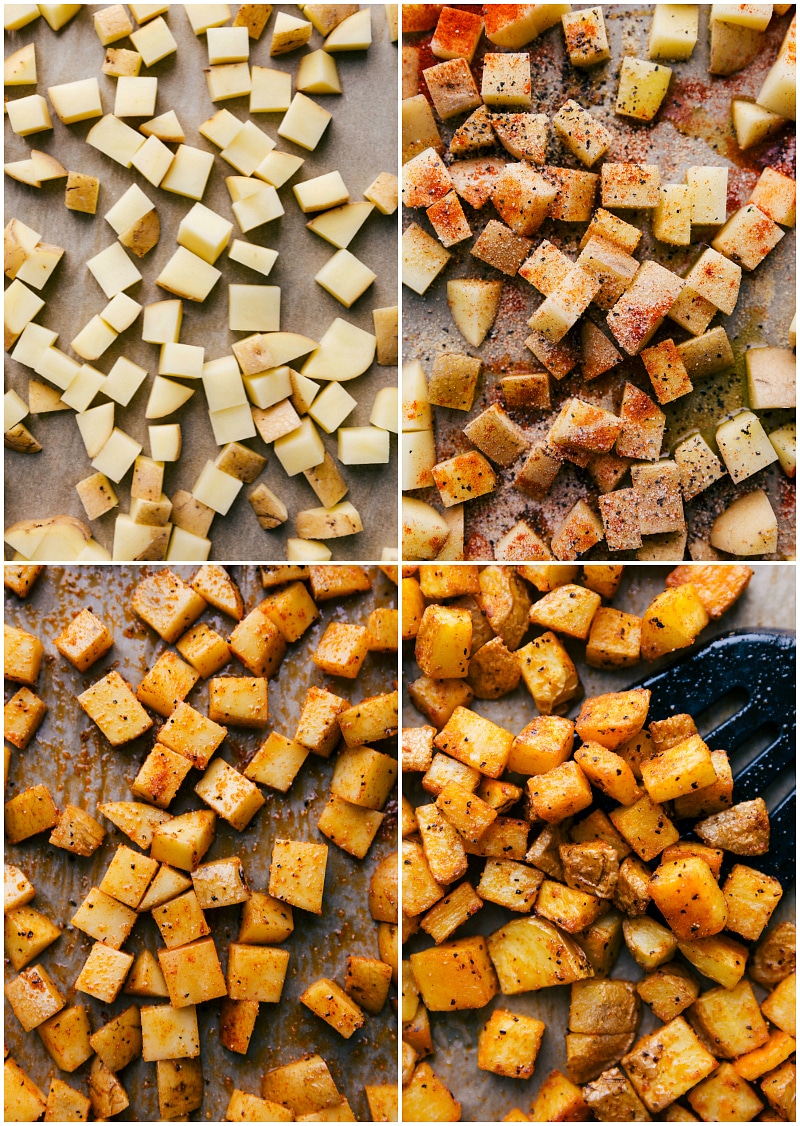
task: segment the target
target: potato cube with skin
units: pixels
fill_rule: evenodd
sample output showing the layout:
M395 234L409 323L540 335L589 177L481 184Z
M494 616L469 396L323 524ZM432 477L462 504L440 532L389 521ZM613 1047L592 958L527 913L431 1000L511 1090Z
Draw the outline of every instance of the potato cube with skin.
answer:
M109 1004L115 1000L121 990L133 961L133 956L108 946L101 942L95 942L75 982L74 988Z
M677 962L671 961L645 974L645 976L636 986L637 994L649 1005L656 1016L665 1023L677 1016L692 1004L698 995L699 989L696 979Z
M175 948L157 952L167 986L172 1006L178 1009L227 995L227 989L213 938L207 937Z
M327 845L282 839L275 839L270 867L269 894L277 899L317 914L322 914L322 902L328 850Z
M49 791L44 785L39 784L24 790L5 804L5 832L10 843L17 843L39 833L53 828L58 823L58 812Z
M759 939L783 893L779 881L748 866L735 864L722 887L728 914L726 928L750 941Z
M685 286L678 298L668 313L668 317L695 336L703 334L711 321L718 311L714 305L694 292L690 286Z
M262 1002L277 1003L281 998L290 955L288 950L264 946L251 946L239 943L231 943L229 947L227 975L228 994L231 999Z
M641 1038L621 1061L633 1085L651 1113L661 1110L684 1094L717 1067L717 1061L704 1047L684 1019L679 1015L658 1031Z
M639 527L643 536L684 530L685 522L680 484L680 471L674 462L665 461L650 465L638 465L631 468L633 487L636 498Z
M176 1010L172 1005L142 1006L141 1012L142 1038L142 1057L147 1062L170 1059L196 1058L200 1053L200 1045L196 1011L195 1005Z
M105 835L105 829L86 811L69 803L59 815L58 822L51 835L49 843L78 855L91 856L101 844Z

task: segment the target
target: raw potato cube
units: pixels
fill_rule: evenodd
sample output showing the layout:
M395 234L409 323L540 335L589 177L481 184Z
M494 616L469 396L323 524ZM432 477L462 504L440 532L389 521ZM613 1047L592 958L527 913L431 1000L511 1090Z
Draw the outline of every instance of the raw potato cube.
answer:
M514 276L531 250L530 240L518 236L508 227L491 219L473 245L470 252L473 256L500 270L509 276Z
M274 841L270 869L269 894L275 898L318 915L322 914L322 902L328 846L279 838Z
M748 271L754 270L764 259L783 237L784 233L778 225L754 204L748 203L737 211L724 225L712 242L712 247Z
M112 948L100 942L95 942L75 982L74 988L109 1004L115 1000L121 990L133 961L133 956Z
M622 1063L637 1092L652 1114L663 1109L682 1095L717 1067L717 1061L705 1049L685 1020L679 1015L658 1031L640 1039L623 1059Z
M138 1006L132 1006L116 1018L105 1025L90 1037L90 1044L100 1057L103 1063L109 1070L119 1071L141 1053L141 1024Z
M796 404L796 357L788 349L770 348L749 349L745 354L748 378L748 389L750 404L753 409L786 408L793 409Z
M491 193L492 202L505 223L519 236L529 236L535 233L549 213L550 208L558 195L558 187L526 164L507 164L496 180Z
M497 483L496 475L486 459L478 452L472 451L461 455L458 455L433 467L432 474L443 504L449 507L494 491Z
M641 265L631 286L621 297L609 314L607 323L616 340L629 355L636 355L649 341L674 303L684 286L684 282L673 273L656 263L648 260Z
M140 855L122 844L117 850L99 886L101 891L133 909L137 908L158 868L156 860Z
M200 1046L196 1012L195 1006L188 1006L182 1009L176 1009L169 1005L156 1005L154 1006L143 1006L140 1013L142 1030L142 1058L148 1062L199 1057Z
M791 178L770 167L765 167L748 201L754 204L774 221L785 226L793 227L796 222L796 182Z
M652 121L655 117L668 89L672 72L670 68L657 63L652 63L630 56L623 57L615 109L615 113L639 120Z
M603 207L626 208L657 208L660 201L660 173L657 165L606 162L601 168L601 190ZM591 225L586 234L587 238L596 235L618 241L602 230L592 230ZM641 233L637 232L638 236L634 247L638 241Z
M691 242L691 230L692 216L690 188L685 185L668 184L660 186L661 197L658 205L653 214L652 226L654 237L660 241L677 246L688 246Z
M441 120L446 120L467 111L472 110L481 105L481 98L468 64L466 60L455 58L427 68L423 72L423 76L437 113ZM404 130L411 125L411 116L421 117L424 124L426 116L421 107L417 110L414 98L406 100L408 107L404 104ZM418 132L418 136L427 140L432 140L437 147L442 144L432 118L427 129Z
M606 153L612 144L613 137L610 131L575 101L569 99L552 119L553 128L566 148L587 167L592 167L600 157Z
M717 429L716 436L717 447L728 471L734 482L739 482L746 479L766 466L777 460L777 455L756 415L749 411L742 411L733 418L725 422Z
M502 54L487 52L484 58L484 67L481 88L481 96L484 104L491 107L496 106L502 107L517 106L526 109L531 108L531 72L530 57L527 52Z
M690 58L698 37L699 7L695 5L671 4L663 4L654 8L648 43L648 54L650 59L684 60Z
M556 531L551 540L551 550L556 559L573 560L603 540L604 534L603 527L599 519L585 501L579 500L570 511L562 524Z
M726 474L722 464L707 444L700 434L694 434L675 448L673 456L680 473L683 498L688 501Z
M20 136L27 136L37 132L48 130L52 128L52 123L46 101L42 95L32 94L26 97L7 102L8 119L13 131Z

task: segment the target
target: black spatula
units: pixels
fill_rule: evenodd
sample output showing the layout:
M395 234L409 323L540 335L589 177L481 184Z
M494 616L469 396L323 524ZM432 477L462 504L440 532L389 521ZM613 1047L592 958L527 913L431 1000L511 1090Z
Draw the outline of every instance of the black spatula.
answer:
M742 701L732 715L703 737L711 749L725 749L730 756L734 780L733 803L752 800L784 780L784 793L773 803L766 797L770 815L770 847L768 855L752 859L755 867L777 877L785 887L793 883L795 876L795 796L794 773L796 726L796 640L792 631L766 630L737 630L721 635L635 686L652 689L649 718L659 720L677 713L688 713L696 718L734 691ZM743 745L765 731L773 733L768 745L747 762Z

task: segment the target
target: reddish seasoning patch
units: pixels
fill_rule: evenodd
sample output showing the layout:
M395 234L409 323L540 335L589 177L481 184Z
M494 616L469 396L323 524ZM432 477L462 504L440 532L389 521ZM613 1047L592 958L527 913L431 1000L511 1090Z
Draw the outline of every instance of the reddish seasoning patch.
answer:
M493 546L485 536L480 533L473 533L469 538L465 545L464 556L465 560L477 559L478 560L492 560L494 557Z

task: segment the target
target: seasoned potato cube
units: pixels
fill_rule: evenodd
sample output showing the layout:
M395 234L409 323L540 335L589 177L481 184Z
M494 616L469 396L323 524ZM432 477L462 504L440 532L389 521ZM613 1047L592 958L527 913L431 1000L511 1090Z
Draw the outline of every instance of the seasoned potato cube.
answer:
M572 938L549 921L538 916L530 916L523 919L515 919L488 937L488 949L497 974L501 993L508 995L540 989L559 984L567 984L593 975L592 968L582 950Z
M536 1058L545 1030L544 1023L531 1017L515 1014L503 1009L496 1009L485 1026L481 1030L478 1041L478 1068L511 1078L529 1079L533 1073Z
M226 996L227 991L213 937L204 937L177 947L158 951L159 961L169 993L171 1005L177 1009L198 1004L208 1000Z
M601 189L603 208L612 207L620 209L656 208L660 200L660 173L657 165L606 162L601 168ZM599 229L592 231L591 226L586 236L591 237L597 234L610 238ZM609 240L617 242L617 237ZM638 243L638 236L634 245Z
M269 894L279 900L319 915L322 911L322 901L328 850L327 845L278 838L274 842L270 867Z
M418 771L427 771L431 764L433 756L433 739L436 734L436 728L430 726L414 727L403 728L401 746L403 772Z
M408 1084L403 1087L402 1096L402 1112L405 1121L426 1121L430 1119L441 1121L460 1121L461 1106L427 1062L422 1062L415 1069Z
M574 889L546 879L540 887L535 906L536 914L549 920L570 933L582 932L604 912L604 902L588 893Z
M71 1072L75 1070L89 1059L93 1053L90 1037L90 1027L87 1011L83 1005L76 1005L62 1011L38 1027L38 1033L48 1053L61 1070Z
M478 378L482 365L479 359L457 353L442 352L437 354L428 384L427 398L429 403L450 408L469 411L472 407ZM463 568L451 568L455 571L459 571ZM465 568L468 573L471 568Z
M632 771L624 759L598 742L585 740L583 745L575 751L574 760L582 769L589 781L622 805L631 805L641 797L642 792L637 783Z
M35 897L35 888L25 874L17 866L4 863L4 883L3 904L5 913L26 905Z
M67 805L59 816L59 820L50 837L50 843L78 855L89 856L93 854L105 838L105 830L88 812L73 805Z
M491 192L492 202L503 220L517 235L526 237L535 233L547 217L550 207L558 195L558 188L526 163L506 165L497 178Z
M227 733L226 729L211 720L183 702L176 706L168 720L159 733L159 741L171 750L186 757L192 765L201 770L205 770L211 758L224 739Z
M469 663L469 655L472 642L472 619L468 610L432 604L424 609L416 638L415 657L418 665L426 675L439 679L466 677Z
M409 694L416 708L439 728L444 727L457 707L469 705L474 697L474 693L470 685L464 680L459 679L443 680L435 680L424 676L409 684Z
M522 677L539 711L544 715L548 715L573 699L580 693L580 686L576 668L557 636L548 631L517 651L516 655L520 664Z
M58 811L46 786L39 784L25 790L5 804L5 833L9 843L14 844L54 827L58 821Z
M99 886L101 891L132 908L137 908L158 868L157 860L142 855L121 844L117 849L107 869Z
M309 749L296 741L291 740L276 732L272 732L245 769L244 774L246 778L284 793L288 791L309 753Z
M206 608L207 602L181 579L170 571L165 569L149 575L141 580L134 591L131 601L131 608L168 643L174 643Z
M129 936L138 917L136 911L117 900L109 894L99 888L92 888L70 921L75 926L91 937L115 949L120 949Z
M376 742L396 735L398 722L398 693L395 691L366 698L356 705L346 708L337 717L338 726L345 743L350 747Z
M531 105L531 75L530 56L527 52L502 54L487 52L485 56L481 87L481 97L486 106L516 106L529 109Z
M153 836L151 850L152 857L166 864L188 871L194 869L210 846L213 838L216 819L216 814L206 810L197 810L171 819L157 828Z
M608 607L599 606L593 618L585 652L587 665L598 668L631 667L640 661L641 619L633 615Z
M394 609L380 607L371 612L367 620L368 642L370 651L385 652L396 652L398 647L398 635L399 613Z
M397 777L397 762L390 757L365 746L344 748L337 759L330 785L332 793L345 800L368 809L381 810L384 805Z
M457 833L457 837L474 844L478 842L498 816L496 811L474 793L451 780L440 791L436 800L436 805L448 823ZM426 854L433 873L438 883L448 883L462 875L466 868L466 860L462 869L448 879L442 874L437 874L431 861L430 849L426 847ZM418 807L417 816L419 821L419 809L429 809L433 807ZM423 831L423 845L425 848L425 835ZM447 834L442 834L445 840Z
M344 699L323 688L312 686L307 692L294 740L322 757L328 757L339 741L340 733L337 720L339 715L349 707L348 702Z
M321 832L344 850L360 859L366 855L379 829L384 817L382 813L357 806L332 794L319 819L317 826Z
M481 935L444 944L411 955L412 970L425 1006L429 1011L455 1011L480 1008L487 1004L498 991L498 980L490 958L486 940Z
M270 618L266 602L262 602L235 627L229 639L230 649L253 675L269 678L277 671L286 651L286 642L276 623Z
M322 978L307 987L300 997L299 1001L327 1023L345 1039L349 1039L364 1023L364 1014L357 1004L334 982L326 978Z
M499 404L495 403L469 422L463 431L467 437L490 459L500 465L509 466L528 448L528 442L523 430L513 422Z
M632 805L613 810L610 814L611 822L643 860L649 860L660 854L667 846L676 842L679 838L679 834L661 806L652 802L649 796L645 795Z
M184 756L156 742L130 786L134 794L163 809L168 808L192 767L192 762Z
M695 978L677 962L672 961L650 971L636 986L637 993L650 1007L659 1020L666 1023L682 1012L692 1004L699 994L699 987Z
M470 660L467 677L475 696L480 699L496 699L512 691L517 685L521 676L521 671L515 654L508 650L500 637L495 637L478 649Z
M765 1017L782 1030L792 1036L796 1038L796 973L792 973L781 981L762 1004L761 1009Z
M140 736L152 727L153 723L127 683L116 671L112 671L77 697L79 704L90 718L95 722L112 746L118 746Z
M709 623L708 615L694 587L690 583L679 587L669 589L656 596L646 609L642 621L641 654L647 660L653 660L669 652L692 645L700 631Z
M576 732L585 741L597 742L611 750L615 750L639 732L643 726L647 716L651 692L646 689L632 689L626 692L609 693L586 700L576 721Z
M243 1054L247 1053L259 1010L259 1003L254 1001L236 1001L226 998L222 1003L220 1010L220 1041L228 1050ZM277 1108L285 1111L286 1119L275 1115L274 1121L289 1120L290 1112L284 1108ZM230 1120L248 1120L240 1118ZM229 1107L228 1116L232 1112Z
M428 910L443 897L443 890L433 877L422 847L416 841L403 840L402 848L403 912L405 916L412 917L419 915Z
M195 793L234 828L242 831L261 807L265 800L257 786L219 757L206 770L202 778L195 787Z
M289 951L277 948L261 946L250 946L238 943L231 943L229 947L227 978L228 995L234 1000L245 1000L276 1003L281 999L289 958Z
M622 1063L637 1092L652 1114L663 1109L716 1069L717 1062L704 1047L684 1019L680 1015L657 1031L638 1040L630 1053L623 1058Z
M348 623L330 622L327 627L312 657L316 666L328 674L353 679L357 677L368 652L368 635L365 627Z
M447 60L434 66L425 68L422 73L434 106L439 117L443 121L481 105L481 98L466 59L455 58ZM428 131L418 133L419 138L418 145L424 139L440 145L435 123L431 120ZM409 115L412 107L408 106Z
M74 988L109 1004L115 1000L121 990L133 961L133 956L108 946L101 942L95 942L75 982Z
M4 904L4 939L6 955L13 969L20 970L30 963L45 949L60 936L62 930L45 915L35 909L24 904L11 908Z
M80 671L84 671L92 664L110 650L113 644L113 637L106 625L85 607L61 632L54 640L54 644L61 654Z
M431 764L422 779L422 787L428 792L437 796L449 782L454 782L463 788L474 792L477 788L481 775L479 771L472 767L438 752L434 757Z
M795 961L796 928L793 923L784 922L775 927L762 938L753 952L748 969L751 977L759 984L767 988L773 987L794 971Z
M679 948L684 957L705 976L717 981L727 989L732 989L742 977L748 953L746 946L723 934L718 934L707 938L692 940L679 940Z
M668 89L672 72L671 68L629 56L623 58L615 109L617 114L643 121L652 121L655 117Z
M591 805L593 799L591 789L585 775L576 762L565 762L541 775L529 779L527 785L530 801L536 816L549 823L558 822Z
M730 990L719 986L701 994L693 1005L692 1014L698 1032L714 1047L716 1055L724 1059L734 1058L761 1046L769 1037L768 1027L761 1014L750 984L747 980L742 980Z
M489 858L486 862L477 890L479 897L521 913L528 913L533 906L544 877L542 872L513 860Z
M268 700L268 686L266 678L247 678L226 677L212 679L209 683L209 720L242 727L257 728L265 726L269 717Z
M34 966L24 970L19 976L8 983L5 988L5 994L9 1005L25 1031L31 1031L62 1010L66 1001L42 966Z
M292 909L290 905L286 904L263 892L253 892L243 904L238 941L250 945L269 945L282 942L292 933L294 927Z
M475 768L490 777L496 778L503 774L514 738L511 733L466 708L458 707L454 712L444 728L434 739L434 746L462 762Z
M691 392L693 388L680 352L672 340L666 340L650 348L642 350L640 354L650 379L659 403L663 404L671 402Z
M250 894L244 876L241 861L238 857L229 857L202 864L192 872L192 881L200 909L227 906L246 901Z
M347 965L345 991L363 1009L372 1014L377 1014L382 1010L387 998L392 976L390 967L377 959L349 955Z
M620 346L630 355L637 355L649 341L674 303L684 286L683 280L653 261L644 261L631 285L625 292L608 315L608 326Z
M28 688L23 687L11 697L3 711L3 737L20 751L24 751L28 744L34 737L47 712L47 705Z
M763 1103L731 1064L723 1063L714 1074L697 1085L687 1096L687 1100L700 1116L703 1121L731 1121L752 1120L763 1107Z
M651 877L651 871L636 856L627 855L621 864L617 885L614 890L613 899L615 906L629 916L636 917L643 915L650 902L649 882Z
M143 1006L140 1012L142 1031L142 1057L147 1062L169 1059L197 1058L200 1053L200 1046L196 1010L196 1006L188 1006L182 1009L176 1009L170 1005L158 1005L154 1006Z
M50 1080L45 1111L45 1121L57 1122L76 1121L88 1121L91 1108L91 1100L61 1080L53 1076ZM29 1120L6 1105L6 1116L11 1120L21 1121ZM40 1117L41 1111L36 1117Z
M623 934L627 946L635 962L646 970L654 969L674 956L677 949L677 941L672 933L664 926L645 914L623 920Z
M44 654L44 649L40 641L30 633L4 624L4 678L32 687L36 684Z
M583 640L587 638L594 617L600 605L600 595L583 587L572 584L565 584L548 593L531 607L529 616L532 623L550 630L556 630L569 636Z
M748 203L739 209L725 224L711 243L712 248L749 272L757 267L784 236L784 231L768 216L753 203Z
M679 859L663 861L650 882L650 894L678 938L702 938L719 933L726 925L728 913L725 898L707 864L699 857L687 857Z
M298 640L319 616L319 611L303 582L296 582L269 596L261 605L261 609L280 631L285 641L291 642ZM315 574L320 568L311 568L312 589L317 600L342 596L364 588L361 576L348 573L341 576L337 582L329 578L325 583Z
M143 950L136 958L126 981L125 993L153 997L166 997L168 993L157 959L149 950Z
M643 782L652 800L661 803L711 785L717 780L709 748L698 735L693 735L653 755L641 768Z
M751 941L757 940L766 926L783 892L779 881L745 865L735 864L722 887L728 914L726 928Z

